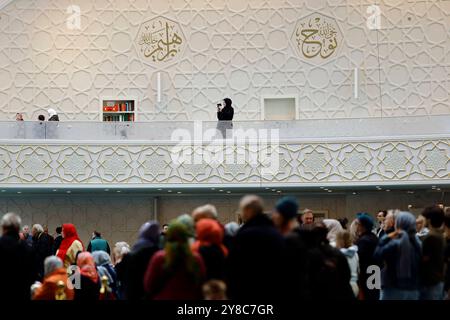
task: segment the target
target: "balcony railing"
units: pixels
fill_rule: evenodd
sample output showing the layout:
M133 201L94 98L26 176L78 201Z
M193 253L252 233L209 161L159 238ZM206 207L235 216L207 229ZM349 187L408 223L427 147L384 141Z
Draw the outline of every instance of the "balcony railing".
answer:
M116 123L92 122L0 122L0 187L54 187L58 186L133 187L185 186L189 187L210 186L302 186L414 185L421 184L450 185L450 116L322 120L272 121L196 122L189 121ZM258 144L250 143L254 138Z
M224 136L224 132L227 128L233 133L252 135L251 130L259 135L268 130L277 130L278 138L283 141L301 140L344 139L380 139L394 137L414 136L419 137L445 136L450 137L450 115L446 116L420 116L404 117L321 120L273 121L235 121L231 123L212 121L164 121L142 122L36 122L32 121L20 122L13 121L5 122L0 122L0 140L20 140L25 139L79 141L101 141L122 140L156 142L161 141L167 142L176 140L181 134L190 135L193 140L204 139L205 134L211 138L211 132L218 131L215 137L220 138Z

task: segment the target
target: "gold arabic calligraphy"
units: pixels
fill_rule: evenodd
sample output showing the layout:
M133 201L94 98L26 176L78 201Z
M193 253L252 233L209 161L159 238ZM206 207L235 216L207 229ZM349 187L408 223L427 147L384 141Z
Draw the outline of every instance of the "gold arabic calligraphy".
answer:
M177 29L177 25L169 21L158 20L151 22L144 26L143 31L140 36L139 45L141 46L141 50L146 58L151 58L154 62L159 61L159 62L171 60L180 50L180 46L183 41L179 34L181 34Z
M326 59L334 53L338 45L337 35L338 35L336 28L330 23L321 17L312 17L306 22L301 23L299 28L296 30L297 41L303 55L307 58L313 58L319 55L321 58Z

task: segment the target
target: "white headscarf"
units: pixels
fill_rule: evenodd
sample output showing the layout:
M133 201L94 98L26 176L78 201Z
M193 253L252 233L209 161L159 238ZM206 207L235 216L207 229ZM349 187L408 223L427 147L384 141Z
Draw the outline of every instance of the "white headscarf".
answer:
M336 241L336 237L338 232L343 230L343 229L339 221L334 219L324 219L323 222L327 228L328 230L327 239L328 239L330 243L334 243L334 245Z
M49 115L49 117L51 117L58 114L57 113L54 109L53 109L51 108L47 110L47 111Z

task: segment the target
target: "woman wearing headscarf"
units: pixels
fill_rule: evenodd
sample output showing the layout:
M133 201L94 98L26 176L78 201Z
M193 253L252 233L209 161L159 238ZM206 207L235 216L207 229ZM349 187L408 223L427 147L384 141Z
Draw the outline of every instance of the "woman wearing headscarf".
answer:
M139 232L138 240L133 247L131 251L128 255L128 266L124 283L123 282L125 297L128 300L141 300L145 298L145 293L142 280L149 264L149 262L155 253L159 250L160 230L159 223L155 221L149 221L142 225Z
M56 254L63 262L66 269L71 265L75 265L77 262L76 258L78 253L84 251L83 245L77 233L75 226L72 224L63 224L62 233L63 239Z
M419 297L419 265L421 257L421 244L416 234L416 219L410 212L399 212L396 217L395 231L383 236L379 243L375 252L375 257L384 261L384 268L382 269L381 284L381 291L380 300L417 300Z
M63 266L63 261L58 257L54 256L50 256L45 259L44 264L44 277L42 285L36 289L33 296L33 300L55 300L57 292L58 286L58 282L62 281L65 287L64 291L65 295L65 300L74 300L74 291L67 286L68 278L66 270Z
M228 254L228 249L223 245L224 232L222 226L215 220L206 218L196 222L196 231L197 239L191 247L193 252L200 254L203 259L206 269L206 280L217 279L224 279L225 275L224 265L225 267L225 260Z
M59 116L58 116L56 111L53 109L51 108L47 110L49 118L48 121L59 121Z
M193 253L190 248L189 241L190 234L185 225L177 221L173 221L169 226L166 238L165 249L155 253L151 260L144 277L144 288L149 298L156 300L197 300L202 298L202 292L201 288L205 275L205 267L202 259L197 253Z
M331 246L336 247L336 239L337 233L343 230L341 223L337 220L333 219L324 219L323 222L328 230L327 238Z
M224 238L223 242L225 246L229 251L232 246L233 246L234 239L239 229L239 224L233 221L228 223L224 226Z
M80 286L77 288L75 285L75 300L94 301L99 299L100 291L100 281L95 264L94 260L92 256L89 252L81 252L78 256L77 261L77 265L79 270L80 276Z
M379 301L379 290L375 288L368 289L367 280L372 273L368 272L370 266L378 265L378 261L374 257L374 253L378 243L378 237L372 232L374 225L374 219L367 213L358 213L355 222L357 240L356 240L355 244L358 248L360 271L360 275L358 280L359 288L359 299L364 300Z
M95 264L97 267L97 271L100 279L105 275L108 279L108 285L112 291L113 297L116 299L120 298L118 291L117 280L117 275L115 270L112 264L109 254L104 251L94 251L92 254Z
M180 214L182 215L178 216L176 220L185 226L189 236L189 243L192 244L195 240L195 224L194 220L191 215L187 214Z

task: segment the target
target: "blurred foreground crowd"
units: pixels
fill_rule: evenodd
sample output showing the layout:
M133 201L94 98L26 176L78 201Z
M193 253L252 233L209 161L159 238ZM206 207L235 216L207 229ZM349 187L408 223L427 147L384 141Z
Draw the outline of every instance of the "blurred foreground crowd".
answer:
M161 228L157 221L149 221L141 226L136 244L132 246L124 242L117 242L111 250L107 241L96 230L87 246L79 239L75 225L67 223L58 228L54 237L39 224L21 227L21 217L13 213L7 213L1 218L2 234L0 241L0 300L201 300L252 300L256 301L293 300L436 300L449 299L450 279L450 211L438 206L427 207L418 218L409 212L397 210L379 211L374 219L369 213L358 213L351 222L346 219L327 219L316 221L313 210L305 209L300 215L297 200L287 196L279 200L270 214L265 214L263 200L256 195L247 195L240 200L240 221L221 225L216 207L209 204L196 209L189 215L185 213Z

